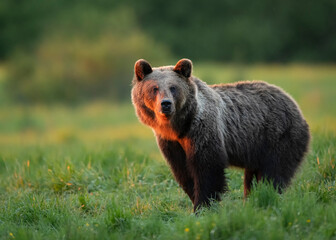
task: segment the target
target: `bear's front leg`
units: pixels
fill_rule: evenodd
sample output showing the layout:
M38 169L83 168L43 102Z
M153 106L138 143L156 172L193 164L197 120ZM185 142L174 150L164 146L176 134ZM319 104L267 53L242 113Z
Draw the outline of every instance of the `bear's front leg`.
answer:
M220 200L220 195L227 190L227 186L225 177L224 173L224 169L226 166L226 154L220 151L212 151L208 147L197 152L191 159L188 159L188 164L191 170L194 181L194 212L196 212L200 207L205 206L209 206L211 200Z
M179 143L175 141L170 141L164 139L157 135L157 142L159 147L161 151L165 157L171 168L176 180L182 188L187 194L191 200L194 205L194 181L191 177L191 175L187 168L186 161L186 155L183 149Z

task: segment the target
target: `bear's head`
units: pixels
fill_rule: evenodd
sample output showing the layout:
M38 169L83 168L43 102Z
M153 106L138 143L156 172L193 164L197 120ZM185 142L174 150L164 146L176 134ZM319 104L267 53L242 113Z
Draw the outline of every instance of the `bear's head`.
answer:
M194 89L191 78L192 66L192 62L188 59L182 59L174 66L169 66L154 68L146 61L140 58L135 64L134 70L135 72L133 81L132 100L137 112L137 114L142 122L153 127L156 127L153 125L161 125L173 119L184 107Z

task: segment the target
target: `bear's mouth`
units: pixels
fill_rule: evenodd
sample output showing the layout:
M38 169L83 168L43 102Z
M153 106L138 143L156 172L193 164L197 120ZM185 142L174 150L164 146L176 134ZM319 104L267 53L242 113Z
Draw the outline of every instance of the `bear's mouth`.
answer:
M174 112L170 111L165 110L167 111L161 110L159 113L161 117L162 118L166 119L170 119L173 114L173 113Z

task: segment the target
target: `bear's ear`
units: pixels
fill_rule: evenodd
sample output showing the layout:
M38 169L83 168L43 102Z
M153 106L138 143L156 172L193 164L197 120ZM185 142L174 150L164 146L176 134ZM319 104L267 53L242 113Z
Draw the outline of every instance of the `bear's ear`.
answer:
M143 59L138 59L140 60L136 61L134 68L135 74L136 77L138 81L139 81L143 80L145 76L149 74L153 71L151 66L150 65L147 61Z
M178 61L174 68L174 70L175 72L180 74L187 78L189 78L191 76L192 68L192 64L191 60L187 59L182 59Z

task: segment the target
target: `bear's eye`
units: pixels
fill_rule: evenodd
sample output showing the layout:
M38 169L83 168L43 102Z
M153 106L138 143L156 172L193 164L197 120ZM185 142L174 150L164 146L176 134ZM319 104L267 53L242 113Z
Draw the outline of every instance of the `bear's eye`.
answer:
M170 86L170 90L173 95L176 91L176 87L172 86L171 88Z
M153 93L156 94L158 91L159 90L158 87L154 87L153 89Z

